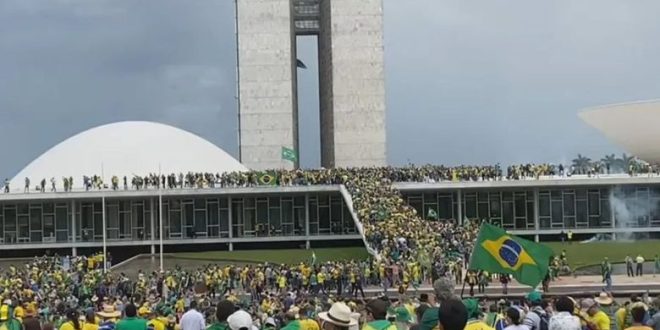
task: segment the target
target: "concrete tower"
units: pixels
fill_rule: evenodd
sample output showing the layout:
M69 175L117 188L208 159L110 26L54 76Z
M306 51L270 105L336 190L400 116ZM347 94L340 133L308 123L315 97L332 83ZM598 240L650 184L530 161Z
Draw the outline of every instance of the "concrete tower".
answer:
M281 159L282 146L298 150L296 35L318 35L319 63L321 162L323 167L338 167L382 165L386 164L385 102L382 0L236 0L237 17L240 161L251 169L290 168L298 165Z

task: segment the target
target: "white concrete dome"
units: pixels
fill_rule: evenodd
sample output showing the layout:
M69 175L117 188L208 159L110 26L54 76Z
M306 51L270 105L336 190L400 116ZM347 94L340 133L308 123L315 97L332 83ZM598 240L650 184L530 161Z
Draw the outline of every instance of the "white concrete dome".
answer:
M151 173L158 173L160 167L162 174L196 172L204 172L219 173L235 171L244 171L249 170L230 155L210 142L190 132L164 124L142 121L128 121L108 124L89 129L67 139L53 147L33 161L16 175L11 182L12 191L23 190L25 177L30 178L32 188L45 178L50 186L50 177L57 179L57 186L62 187L62 177L73 177L75 186L82 186L82 176L103 175L104 182L109 183L112 175L131 178L135 175L145 176Z
M579 113L579 117L589 125L597 129L610 140L624 149L629 153L645 161L652 163L660 163L660 130L657 129L660 122L660 100L650 100L628 103L614 104L591 108Z

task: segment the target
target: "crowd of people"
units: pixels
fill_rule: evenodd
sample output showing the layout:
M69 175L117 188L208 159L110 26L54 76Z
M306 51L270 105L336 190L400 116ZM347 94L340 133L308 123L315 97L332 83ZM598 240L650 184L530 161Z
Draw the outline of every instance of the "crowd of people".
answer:
M479 166L465 165L456 166L430 165L394 167L345 168L323 169L254 171L221 173L197 172L160 174L154 173L143 175L112 175L109 182L104 182L104 177L97 175L86 175L81 178L82 188L86 190L101 189L123 190L132 189L159 189L247 187L261 185L276 185L285 186L294 185L339 184L341 176L363 172L378 173L393 182L430 182L453 181L483 181L537 179L541 177L566 177L574 175L597 176L603 174L615 173L615 169L610 169L609 163L600 161L594 162L590 161L584 164L578 162L572 165L554 164L522 164L512 165L502 168L499 164ZM50 178L42 178L33 188L31 178L26 177L23 192L27 193L32 190L40 192L56 192L61 181L63 191L71 191L74 187L74 177ZM660 175L660 167L638 161L632 160L624 171L632 176L647 174ZM5 193L11 192L9 178L4 181L3 189Z
M380 283L387 277L403 283L408 275L415 282L415 271L404 269L397 273L386 268L378 260L319 263L303 263L295 265L209 265L193 270L175 269L149 274L139 272L134 280L121 273L103 272L101 265L104 259L101 254L87 257L38 257L21 267L12 267L0 276L0 330L15 330L266 330L410 330L606 330L617 329L644 330L660 328L660 298L653 300L647 296L632 296L629 300L619 303L606 292L577 301L567 296L545 298L541 292L532 291L523 299L478 300L471 298L462 300L455 295L455 282L448 276L441 276L432 283L433 294L420 293L401 294L394 302L384 297L365 299L360 286Z

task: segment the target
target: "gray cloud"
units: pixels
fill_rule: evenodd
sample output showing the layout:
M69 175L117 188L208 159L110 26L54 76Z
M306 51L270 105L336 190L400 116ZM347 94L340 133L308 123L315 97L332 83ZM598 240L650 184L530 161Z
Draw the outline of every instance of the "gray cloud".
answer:
M656 59L660 57L660 23L656 18L660 3L649 0L627 2L608 0L530 2L526 1L385 0L385 28L389 162L478 163L538 161L567 161L579 152L596 156L618 150L576 117L577 110L592 105L658 97L660 65ZM235 91L234 1L116 0L0 0L0 130L5 138L0 141L0 175L10 176L51 146L80 131L104 123L123 120L153 120L191 130L237 156L237 123ZM303 166L318 165L318 124L317 85L314 40L300 40L299 56L310 68L299 72Z

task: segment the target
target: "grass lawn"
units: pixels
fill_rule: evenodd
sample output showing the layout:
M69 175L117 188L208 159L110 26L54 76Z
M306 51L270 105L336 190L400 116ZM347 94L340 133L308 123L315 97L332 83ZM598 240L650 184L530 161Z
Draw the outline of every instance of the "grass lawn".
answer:
M368 253L364 247L347 247L343 248L321 248L308 250L296 249L251 250L231 251L188 252L182 253L176 253L170 254L176 257L201 260L218 261L235 261L261 263L265 262L276 263L287 263L310 262L312 257L312 250L315 254L318 262L324 262L330 260L337 260L364 259L368 257Z
M566 250L568 262L572 268L575 267L598 264L602 261L604 257L608 257L612 263L623 262L626 255L629 255L634 258L640 253L648 261L652 261L655 255L660 253L660 240L640 240L642 241L622 242L597 242L581 244L577 242L570 244L563 244L560 242L544 242L544 244L552 248L558 256L564 248Z
M196 252L174 253L175 257L201 260L218 261L235 261L260 263L264 262L279 263L297 263L303 261L307 262L311 260L312 250L316 254L317 262L332 260L364 259L368 257L366 249L362 247L347 247L343 248L320 248L311 250L293 249L255 250ZM598 264L607 256L612 263L622 262L627 254L634 257L640 252L648 261L652 261L655 254L660 252L660 240L646 240L634 242L598 242L582 244L575 242L571 244L563 244L559 242L545 242L545 244L553 249L558 256L562 249L566 250L569 263L572 268L590 265Z

